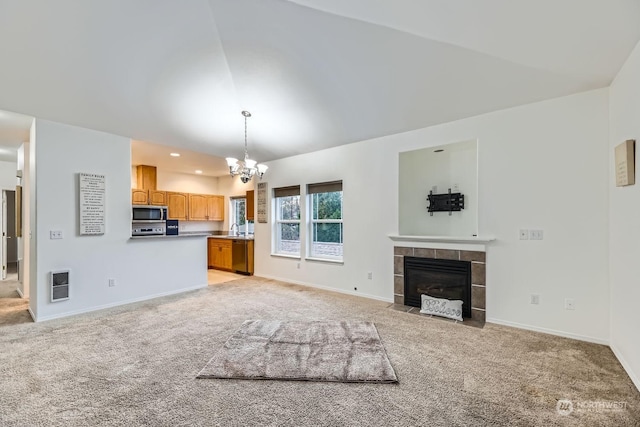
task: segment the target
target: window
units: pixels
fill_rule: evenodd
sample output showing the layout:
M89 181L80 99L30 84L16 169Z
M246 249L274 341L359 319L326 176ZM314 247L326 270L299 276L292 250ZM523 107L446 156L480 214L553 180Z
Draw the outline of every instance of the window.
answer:
M230 233L236 231L235 224L237 224L237 231L241 234L253 234L254 230L253 221L246 220L246 197L231 197L231 203L229 229Z
M274 200L276 213L275 218L275 232L274 253L283 255L300 256L300 186L293 187L274 188Z
M342 181L328 183L310 184L307 191L309 200L310 212L310 219L309 223L310 227L310 240L308 253L310 258L319 258L335 260L342 260L343 254L343 202Z
M236 224L239 226L243 226L246 221L245 211L246 203L246 199L243 197L239 197L235 198L231 198L231 219L230 226Z

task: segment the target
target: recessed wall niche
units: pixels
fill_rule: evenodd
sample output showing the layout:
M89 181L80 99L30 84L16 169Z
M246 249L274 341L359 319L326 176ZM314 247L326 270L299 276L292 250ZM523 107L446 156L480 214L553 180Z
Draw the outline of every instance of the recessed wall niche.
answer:
M472 236L478 234L478 186L477 177L478 165L477 140L471 140L399 153L399 235L436 236ZM459 212L434 212L432 217L427 210L429 191L433 190L434 194L447 193L450 187L453 193L458 192L464 194L464 209Z

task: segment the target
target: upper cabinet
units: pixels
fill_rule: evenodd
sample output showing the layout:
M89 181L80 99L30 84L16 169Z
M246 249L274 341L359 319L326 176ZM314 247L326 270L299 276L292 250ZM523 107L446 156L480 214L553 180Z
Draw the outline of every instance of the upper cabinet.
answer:
M246 192L246 219L252 221L254 221L254 190L250 190Z
M204 221L208 219L207 214L207 196L199 194L189 194L189 220L197 220Z
M195 194L189 194L189 220L212 221L224 221L224 196Z
M168 206L168 219L203 221L224 221L224 196L218 195L194 194L187 193L156 190L156 167L144 165L140 165L136 167L136 180L138 188L132 190L132 204Z
M156 190L157 181L156 170L156 166L141 165L136 166L137 178L137 188L145 190Z
M166 191L150 190L136 189L132 189L131 197L132 201L132 204L141 205L151 205L166 206L167 202Z
M207 202L208 216L208 220L213 221L224 221L224 196L218 195L214 195L212 196L208 196Z
M165 191L153 190L149 190L148 194L148 204L153 205L166 206L167 204L167 194Z
M185 220L189 219L188 214L188 193L166 192L166 198L168 209L168 218L170 219Z
M132 189L131 197L132 203L133 204L139 204L144 205L148 204L148 192L147 190L137 189Z

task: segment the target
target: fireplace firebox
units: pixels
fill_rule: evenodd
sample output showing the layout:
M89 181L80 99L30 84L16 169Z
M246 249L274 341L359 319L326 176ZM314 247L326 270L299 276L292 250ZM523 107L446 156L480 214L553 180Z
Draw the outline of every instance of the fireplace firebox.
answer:
M404 256L404 304L408 306L421 307L421 294L424 294L438 298L463 301L463 317L471 318L471 262L443 259L423 258Z

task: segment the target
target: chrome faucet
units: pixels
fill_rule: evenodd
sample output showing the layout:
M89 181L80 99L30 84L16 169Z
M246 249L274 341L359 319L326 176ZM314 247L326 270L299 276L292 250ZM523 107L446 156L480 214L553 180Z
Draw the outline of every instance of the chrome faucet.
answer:
M230 228L231 235L239 236L239 225L237 223L233 223ZM234 226L236 227L235 229L235 233L233 232Z

